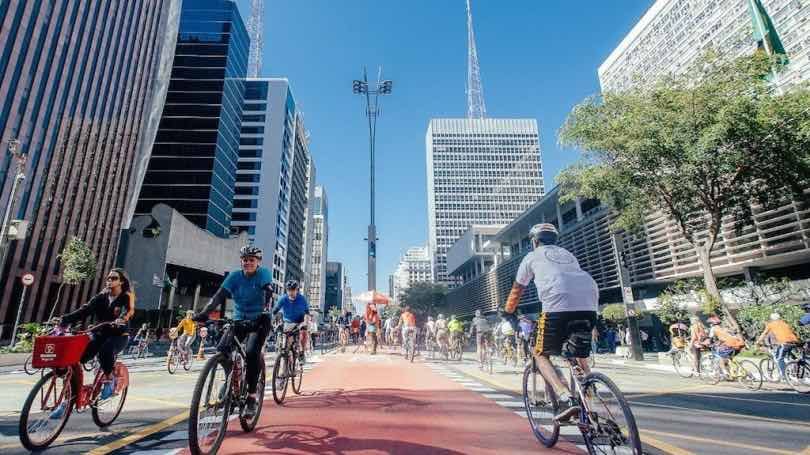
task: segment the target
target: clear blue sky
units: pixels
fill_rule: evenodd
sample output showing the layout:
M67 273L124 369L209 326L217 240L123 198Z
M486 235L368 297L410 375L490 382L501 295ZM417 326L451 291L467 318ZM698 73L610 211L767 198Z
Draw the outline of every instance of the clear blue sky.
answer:
M366 246L364 240L369 217L368 148L367 125L360 97L352 95L351 80L360 78L363 64L376 75L376 65L383 65L384 77L394 81L393 95L383 100L377 135L377 202L378 252L377 288L387 293L389 277L406 247L427 244L425 133L430 118L466 116L466 17L464 0L265 0L263 75L288 77L311 134L311 151L317 166L317 179L326 189L329 206L329 261L341 261L348 269L353 293L366 290ZM537 118L541 133L541 154L547 191L560 170L577 159L577 152L558 148L556 132L573 105L599 90L596 69L654 0L589 0L578 2L566 0L474 0L472 8L488 116ZM246 24L249 14L249 0L237 0Z

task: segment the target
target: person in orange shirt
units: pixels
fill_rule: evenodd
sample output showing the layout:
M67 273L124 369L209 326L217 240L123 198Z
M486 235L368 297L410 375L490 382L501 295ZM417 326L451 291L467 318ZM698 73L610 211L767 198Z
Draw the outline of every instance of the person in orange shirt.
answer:
M785 358L795 346L799 343L799 339L793 330L781 317L777 312L770 315L770 322L767 323L762 333L757 339L756 344L761 345L766 336L770 335L773 340L774 358L779 369L780 375L784 376L785 362Z

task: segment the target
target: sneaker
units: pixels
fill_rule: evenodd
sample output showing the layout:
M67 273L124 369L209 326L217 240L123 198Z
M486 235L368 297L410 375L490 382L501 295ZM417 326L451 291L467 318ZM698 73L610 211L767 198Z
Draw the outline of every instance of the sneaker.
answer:
M258 402L256 398L251 396L247 396L244 412L244 417L251 418L255 416L258 410Z
M101 392L100 399L103 400L109 399L114 393L115 389L115 379L114 376L111 380L103 382L102 390Z
M67 408L67 401L64 401L58 405L49 415L49 418L55 420L60 420L63 416Z

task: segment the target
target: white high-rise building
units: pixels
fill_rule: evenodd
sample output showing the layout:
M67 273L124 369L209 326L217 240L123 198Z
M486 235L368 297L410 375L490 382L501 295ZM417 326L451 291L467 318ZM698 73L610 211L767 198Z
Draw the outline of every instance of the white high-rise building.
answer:
M759 41L755 40L753 13L757 14L762 22L771 20L790 62L778 79L779 86L784 86L810 79L810 2L803 0L657 0L647 11L598 69L599 80L603 91L621 90L658 80L663 76L683 72L699 56L710 48L730 57L752 53L758 46L770 52L775 43L772 38ZM757 3L761 4L767 17L755 8Z
M429 229L429 251L432 257L434 280L452 287L459 281L447 274L447 252L457 239L473 225L506 225L539 199L544 193L538 126L536 119L507 119L485 118L481 119L431 119L426 137Z
M391 296L394 300L396 304L399 304L399 296L404 290L417 283L428 282L433 282L433 261L428 247L410 247L401 258L396 270L392 277Z
M311 252L308 265L309 271L308 287L306 294L312 308L317 308L322 311L325 307L326 269L328 245L328 216L326 192L321 185L316 185L310 208L313 223Z
M264 265L271 268L276 292L281 292L287 274L288 249L291 245L294 251L304 251L304 227L297 226L306 220L305 215L294 223L290 222L291 209L295 214L302 210L292 207L291 201L304 199L302 203L306 205L306 196L309 192L308 181L299 175L303 172L305 177L314 171L306 148L298 147L302 118L299 114L288 81L277 78L246 79L239 152L232 221L232 225L236 230L248 232L250 241L264 251ZM289 245L291 235L294 241L303 244ZM294 262L300 265L304 261L301 257Z

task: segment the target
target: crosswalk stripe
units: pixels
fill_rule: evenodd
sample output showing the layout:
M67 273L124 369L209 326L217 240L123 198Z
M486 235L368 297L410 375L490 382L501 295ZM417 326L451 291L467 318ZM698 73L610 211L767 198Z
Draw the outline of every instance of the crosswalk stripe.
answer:
M495 390L491 388L485 387L466 387L468 390L478 392L494 392Z
M522 408L524 407L524 403L519 401L496 401L496 405L497 404L504 407L517 408Z
M133 452L129 455L174 455L180 453L184 449L178 448L179 449L167 450L144 450Z
M481 395L487 398L495 400L504 399L509 399L513 398L512 396L503 394L495 393L485 393Z

